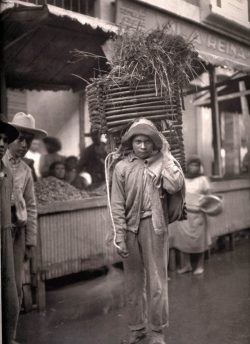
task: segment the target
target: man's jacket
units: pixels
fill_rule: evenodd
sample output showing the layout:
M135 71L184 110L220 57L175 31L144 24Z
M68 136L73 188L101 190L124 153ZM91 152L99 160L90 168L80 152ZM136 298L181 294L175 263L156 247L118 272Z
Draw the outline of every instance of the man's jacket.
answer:
M27 214L27 222L25 228L25 244L31 246L35 246L37 242L37 211L33 180L30 167L26 163L20 159L14 159L8 150L7 151L3 159L5 165L11 170L13 177L14 182L13 195L21 193L25 203ZM15 203L14 200L15 197L12 197L12 205Z

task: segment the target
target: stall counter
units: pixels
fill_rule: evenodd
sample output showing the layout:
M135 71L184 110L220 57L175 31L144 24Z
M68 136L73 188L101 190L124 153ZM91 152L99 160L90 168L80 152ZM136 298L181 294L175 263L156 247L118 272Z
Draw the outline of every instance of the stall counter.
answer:
M223 212L219 215L215 217L208 217L208 226L212 237L215 237L235 232L244 229L250 228L250 179L233 179L229 180L219 180L211 182L212 193L216 194L222 197L223 201Z
M105 242L108 233L112 230L111 225L110 216L107 207L107 200L106 196L88 198L78 201L55 202L55 203L39 207L39 213L38 222L39 226L38 235L37 266L38 308L45 309L45 280L51 279L91 269L95 269L121 261L113 245L107 246ZM221 180L212 182L212 193L222 196L224 207L223 213L215 217L208 217L208 228L213 238L235 232L242 229L250 228L250 180L246 179L238 180ZM172 247L171 232L174 228L175 223L171 225L170 234L170 247Z
M45 309L45 280L56 278L83 271L95 269L115 263L120 261L113 244L106 245L106 237L112 231L109 213L107 207L107 198L98 196L81 200L73 201L57 202L43 206L39 206L38 211L38 245L36 255L36 267L38 294L38 309Z

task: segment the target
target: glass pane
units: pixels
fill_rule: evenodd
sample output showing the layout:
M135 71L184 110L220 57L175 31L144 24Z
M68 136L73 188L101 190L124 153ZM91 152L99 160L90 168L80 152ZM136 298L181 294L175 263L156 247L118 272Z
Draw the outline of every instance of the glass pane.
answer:
M249 172L249 150L250 144L249 139L250 125L250 121L249 110L247 100L245 96L242 96L235 99L234 103L239 102L239 112L232 111L232 112L229 111L221 112L221 132L222 154L222 159L223 175L228 176L232 176L241 175ZM245 81L240 81L238 84L238 92L240 91L240 82L243 88L243 92L245 88Z

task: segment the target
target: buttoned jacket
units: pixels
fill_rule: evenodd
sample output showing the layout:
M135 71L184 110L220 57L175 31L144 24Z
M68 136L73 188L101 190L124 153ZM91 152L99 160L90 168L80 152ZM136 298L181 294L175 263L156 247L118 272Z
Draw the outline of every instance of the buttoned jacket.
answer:
M14 186L13 189L15 193L17 189L21 190L24 199L27 212L27 222L25 228L25 242L27 246L35 246L37 242L37 211L35 194L34 189L34 184L30 167L26 163L20 159L14 159L11 154L9 150L8 150L3 158L4 164L10 169L13 176L13 182ZM14 197L12 197L12 204L14 204Z
M161 232L166 228L166 223L161 204L159 189L162 187L171 194L175 193L181 189L184 183L184 177L178 166L171 160L165 160L162 152L155 152L150 158L142 160L138 158L132 153L122 160L117 163L113 172L111 198L111 205L112 215L114 222L116 238L116 242L119 242L126 237L126 231L137 232L141 218L142 203L145 190L144 175L146 170L147 175L148 189L147 191L151 199L153 225L155 230Z

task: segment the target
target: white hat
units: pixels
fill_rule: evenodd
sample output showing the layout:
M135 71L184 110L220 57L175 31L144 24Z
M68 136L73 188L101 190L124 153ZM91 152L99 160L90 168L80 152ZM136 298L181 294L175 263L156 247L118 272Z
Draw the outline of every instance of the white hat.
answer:
M215 195L204 195L202 199L200 201L200 210L202 211L209 216L216 216L220 214L223 210L223 200L219 197Z
M36 129L35 126L35 121L34 117L30 114L26 114L23 112L18 112L13 118L12 122L8 122L20 131L28 132L29 133L33 134L35 138L42 139L48 135L46 131L40 129Z
M223 212L223 200L222 198L215 195L207 194L209 195L202 195L190 193L186 193L186 203L187 211L193 213L203 212L204 213L209 216L216 216Z

